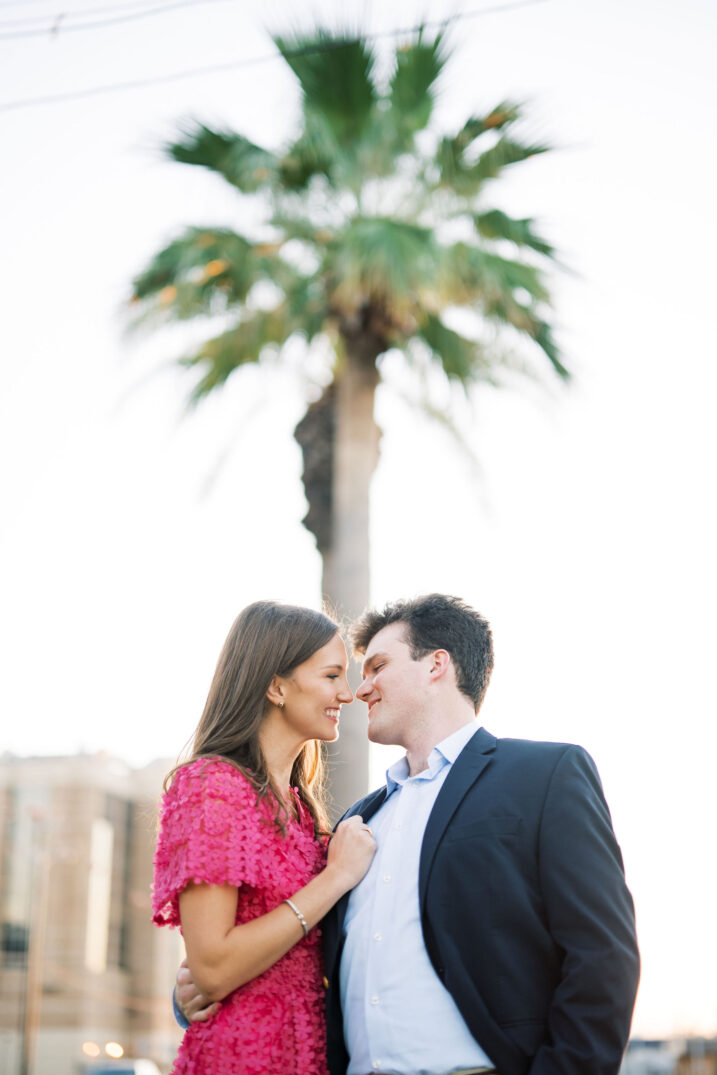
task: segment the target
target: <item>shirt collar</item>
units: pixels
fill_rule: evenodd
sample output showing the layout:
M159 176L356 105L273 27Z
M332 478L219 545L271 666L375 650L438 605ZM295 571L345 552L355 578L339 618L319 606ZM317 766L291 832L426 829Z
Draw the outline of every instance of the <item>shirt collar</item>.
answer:
M431 780L445 765L453 764L460 753L479 728L478 720L471 720L466 724L457 730L436 745L431 752L428 759L428 766L423 779ZM392 764L386 772L387 798L399 787L409 779L409 768L406 755Z
M433 753L438 750L448 762L452 764L473 736L478 730L480 726L476 719L472 719L466 724L440 742L434 749Z

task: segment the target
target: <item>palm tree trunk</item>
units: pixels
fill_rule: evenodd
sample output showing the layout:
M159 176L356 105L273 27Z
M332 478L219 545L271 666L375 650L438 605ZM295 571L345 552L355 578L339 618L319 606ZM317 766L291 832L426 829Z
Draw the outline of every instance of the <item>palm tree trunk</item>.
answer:
M309 509L303 523L314 536L323 562L322 592L329 611L346 627L366 608L370 599L369 501L371 480L377 464L380 433L373 416L375 393L379 378L376 362L386 343L367 331L365 325L342 325L342 356L334 381L309 408L294 432L303 454L303 481ZM343 710L340 741L330 747L327 780L331 817L335 821L351 803L365 794L368 788L369 749L364 703L355 703ZM348 676L354 691L360 682L360 665L352 661Z
M370 597L369 546L369 502L371 481L378 459L379 431L374 419L374 399L379 376L375 363L376 354L367 357L348 350L335 384L336 394L335 398L331 543L324 556L322 586L324 595L340 617L352 619L366 607Z
M378 459L380 433L374 418L375 393L379 378L376 359L381 350L373 338L358 334L344 339L345 348L335 385L335 406L332 478L331 543L324 553L322 587L325 598L342 623L348 624L366 608L370 599L369 503L371 482ZM342 713L340 740L329 749L328 792L333 804L332 813L336 818L353 802L368 791L369 753L365 707L363 703L355 702ZM360 665L352 661L349 676L354 691L360 682Z

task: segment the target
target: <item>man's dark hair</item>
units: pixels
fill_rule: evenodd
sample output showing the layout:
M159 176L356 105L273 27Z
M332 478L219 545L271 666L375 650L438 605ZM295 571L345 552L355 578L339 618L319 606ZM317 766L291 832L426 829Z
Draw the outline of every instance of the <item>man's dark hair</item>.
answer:
M478 711L487 689L494 662L491 630L488 621L459 598L440 594L431 594L412 599L388 604L382 611L367 610L353 626L351 636L354 649L358 654L364 654L371 640L379 631L393 623L405 623L412 658L417 661L433 650L444 649L450 654L455 665L458 689L470 698Z

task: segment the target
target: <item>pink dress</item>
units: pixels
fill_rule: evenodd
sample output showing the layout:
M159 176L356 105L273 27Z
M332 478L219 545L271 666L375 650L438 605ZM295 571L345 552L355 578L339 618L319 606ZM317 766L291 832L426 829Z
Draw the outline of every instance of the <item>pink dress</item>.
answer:
M285 838L275 826L271 804L265 799L256 804L256 793L242 773L225 761L200 759L179 770L161 803L160 828L155 858L153 898L154 923L180 926L178 896L189 881L238 887L237 925L269 912L311 880L325 865L325 846L314 838L313 820L295 792L300 820L288 821ZM320 929L314 928L269 969L225 998L217 1015L208 1022L194 1024L185 1032L172 1075L327 1075Z

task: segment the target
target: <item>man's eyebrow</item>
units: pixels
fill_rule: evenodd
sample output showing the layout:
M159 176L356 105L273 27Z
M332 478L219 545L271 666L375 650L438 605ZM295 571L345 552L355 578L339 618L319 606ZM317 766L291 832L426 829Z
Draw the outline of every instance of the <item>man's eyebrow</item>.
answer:
M380 658L385 660L388 656L388 654L384 652L377 652L372 655L364 661L363 666L364 671L369 668L377 662Z

